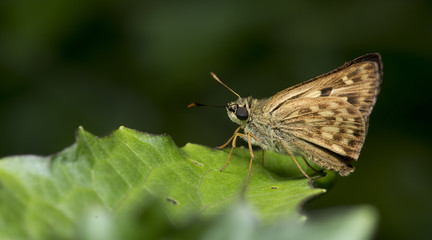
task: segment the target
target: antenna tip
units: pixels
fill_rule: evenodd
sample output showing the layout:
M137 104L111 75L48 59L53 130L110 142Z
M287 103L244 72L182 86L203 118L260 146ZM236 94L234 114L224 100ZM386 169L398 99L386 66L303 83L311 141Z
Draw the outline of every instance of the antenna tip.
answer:
M240 98L241 98L239 94L238 94L230 88L224 83L212 72L210 72L210 73L216 81L217 81L233 93Z
M188 108L194 107L197 106L195 102L190 103L187 107Z
M227 86L223 83L222 82L217 76L217 75L212 72L210 72L210 73L215 80L219 82L225 86Z

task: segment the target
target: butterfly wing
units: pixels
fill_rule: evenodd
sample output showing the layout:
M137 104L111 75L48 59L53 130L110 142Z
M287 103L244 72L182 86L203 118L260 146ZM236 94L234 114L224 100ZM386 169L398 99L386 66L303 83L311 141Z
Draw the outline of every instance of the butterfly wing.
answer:
M345 64L339 68L330 72L314 78L305 82L286 89L276 94L268 100L264 108L264 112L272 112L278 109L287 101L302 98L337 98L348 103L357 109L361 114L365 120L366 126L368 125L369 117L379 92L382 81L382 64L380 55L376 53L365 55Z
M365 139L365 122L359 111L355 107L344 101L338 98L329 97L327 98L301 98L290 101L286 101L282 106L273 112L270 118L271 125L276 127L281 142L285 139L301 140L329 150L342 156L352 159L357 159Z
M279 141L292 148L292 152L298 150L326 169L334 170L345 176L355 169L348 163L352 160L357 160L364 142L370 115L380 89L382 81L382 62L379 54L368 54L349 62L337 69L282 91L267 100L262 108L263 113L269 114L271 126L276 127L275 132Z

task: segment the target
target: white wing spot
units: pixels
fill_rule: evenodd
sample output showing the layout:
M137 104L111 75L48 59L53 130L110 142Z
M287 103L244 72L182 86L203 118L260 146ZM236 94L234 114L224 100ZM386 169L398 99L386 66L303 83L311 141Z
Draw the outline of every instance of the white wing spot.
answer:
M310 110L313 112L317 112L319 109L319 107L317 106L310 106Z
M343 148L338 145L334 144L331 146L334 151L337 152L344 152L344 150L342 149Z
M321 129L326 132L338 133L340 132L340 128L332 126L324 126L326 127L322 127Z
M313 91L308 94L304 96L306 97L315 98L320 96L321 95L321 91Z
M349 79L350 80L345 81L344 80L345 84L350 85L354 83L353 80Z
M327 133L328 132L323 132L321 133L324 138L329 139L333 139L333 134Z
M320 114L318 115L325 116L332 116L335 114L331 111L323 111L318 113Z
M350 85L354 83L354 81L350 79L346 76L345 75L342 79L342 80L346 85Z
M343 137L342 142L344 145L348 145L349 139L348 138L344 138Z

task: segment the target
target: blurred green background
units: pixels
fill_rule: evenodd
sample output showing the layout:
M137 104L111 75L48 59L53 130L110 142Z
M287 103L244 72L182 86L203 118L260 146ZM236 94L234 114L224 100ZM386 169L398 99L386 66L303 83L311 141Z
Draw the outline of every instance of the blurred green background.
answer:
M328 193L306 205L309 210L328 207L364 203L377 207L381 216L377 239L422 238L429 235L429 220L432 215L431 199L432 167L431 115L432 105L432 80L430 76L432 64L432 2L418 0L408 1L397 0L331 1L304 0L288 1L233 1L221 0L212 2L196 1L57 1L53 0L33 1L3 0L0 7L0 157L19 154L34 154L47 155L60 151L74 142L74 133L79 125L96 135L103 136L122 125L149 133L169 133L180 147L189 142L212 146L223 144L232 134L235 126L227 117L224 109L186 109L187 104L193 101L220 105L235 100L235 96L211 78L208 72L212 71L242 96L267 97L285 88L331 70L354 58L370 52L381 52L384 64L384 79L381 93L372 116L368 136L354 174L346 178L340 178L335 186Z

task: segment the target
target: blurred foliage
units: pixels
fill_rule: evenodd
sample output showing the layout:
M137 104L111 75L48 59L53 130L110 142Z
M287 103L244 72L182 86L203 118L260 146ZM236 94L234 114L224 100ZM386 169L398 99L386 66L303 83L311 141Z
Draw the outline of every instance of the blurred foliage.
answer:
M79 239L89 239L93 240L102 239L191 239L217 240L221 239L232 240L258 240L263 239L282 240L312 240L316 239L331 240L345 239L358 240L371 239L377 219L376 209L366 206L328 209L315 214L311 220L303 224L288 218L282 219L272 224L264 224L254 216L252 209L243 203L237 203L215 218L205 220L195 219L180 227L171 224L163 213L163 209L158 201L147 205L134 207L134 211L127 211L114 216L107 212L100 209L91 209L83 220L82 227L77 230Z
M231 135L234 128L223 111L216 109L185 109L186 105L192 101L221 105L236 98L210 78L209 72L213 71L242 96L267 97L287 87L331 70L354 58L369 52L381 52L384 64L384 77L383 88L371 119L369 133L355 173L348 178L342 178L331 192L306 206L312 209L328 206L363 203L375 205L382 216L378 235L380 239L421 238L428 235L428 220L432 214L432 208L428 201L432 196L431 186L432 150L430 112L432 100L430 74L432 59L432 3L426 0L330 1L303 0L266 2L258 1L226 1L208 2L188 0L179 2L157 1L52 1L20 1L5 0L0 3L0 156L31 153L46 155L60 150L74 141L72 133L80 124L98 135L106 134L122 125L152 133L169 133L180 146L192 142L210 146L220 145Z

